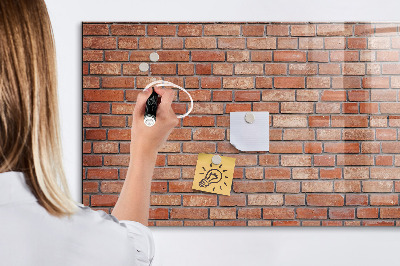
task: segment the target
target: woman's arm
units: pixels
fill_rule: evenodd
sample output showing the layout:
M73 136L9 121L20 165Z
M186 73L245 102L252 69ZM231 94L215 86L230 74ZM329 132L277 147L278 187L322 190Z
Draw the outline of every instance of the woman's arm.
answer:
M153 151L145 150L141 147L137 147L132 145L131 149L130 162L125 181L118 200L113 210L112 214L120 220L131 220L139 222L147 226L148 222L150 199L151 182L158 151Z
M150 95L152 91L150 90L139 93L133 114L131 134L130 157L130 161L125 181L118 200L111 214L120 220L130 220L139 222L146 226L148 225L151 186L151 182L157 157L158 151L164 143L175 126L178 124L179 120L172 109L171 104L175 96L174 91L170 89L161 89L156 86L155 90L161 97L161 102L157 110L155 126L148 127L143 123L145 104L147 99Z

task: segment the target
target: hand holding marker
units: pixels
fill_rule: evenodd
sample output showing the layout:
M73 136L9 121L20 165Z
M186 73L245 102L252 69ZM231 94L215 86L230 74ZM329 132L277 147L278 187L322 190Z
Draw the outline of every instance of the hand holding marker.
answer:
M149 97L146 102L144 119L144 123L149 127L152 127L156 122L156 115L158 104L158 95L154 90L154 88L152 88L152 93ZM191 105L189 109L185 114L177 116L177 118L182 118L186 116L192 111L193 107L193 100L190 94L183 88L171 82L166 81L162 80L158 80L153 82L152 82L147 85L144 90L146 90L151 87L154 86L170 86L178 88L182 90L186 93L187 93L190 99L191 103Z

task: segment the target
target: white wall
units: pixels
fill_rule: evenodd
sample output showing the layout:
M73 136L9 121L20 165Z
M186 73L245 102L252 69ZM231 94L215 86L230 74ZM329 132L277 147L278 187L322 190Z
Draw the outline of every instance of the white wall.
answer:
M160 21L332 21L400 21L400 2L396 0L382 0L378 1L366 0L311 0L307 1L293 0L257 1L233 0L171 1L153 0L136 1L128 0L71 0L67 1L46 0L52 21L56 40L59 80L61 119L65 166L69 182L74 198L80 202L81 196L81 93L81 21L125 21L129 22ZM297 228L151 228L155 235L157 256L155 264L168 266L193 265L228 265L232 266L239 265L325 265L365 265L399 265L400 230L395 228Z

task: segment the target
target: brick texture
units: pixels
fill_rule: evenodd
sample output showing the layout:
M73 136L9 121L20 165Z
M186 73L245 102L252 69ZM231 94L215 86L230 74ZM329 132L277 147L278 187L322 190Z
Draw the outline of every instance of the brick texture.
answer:
M126 175L129 158L131 115L138 94L150 81L164 79L185 87L194 98L194 109L171 134L159 153L153 177L149 226L400 226L400 49L399 24L371 23L282 23L196 22L182 23L147 22L143 23L83 23L82 55L83 67L83 194L84 204L96 210L112 211ZM270 152L240 152L229 143L229 113L236 111L270 111ZM231 196L222 196L191 190L197 156L201 152L221 154L237 158ZM189 106L188 97L179 91L173 105L174 112L183 114ZM160 57L158 62L150 62L149 54L156 51ZM150 69L144 73L138 69L141 62L149 63Z

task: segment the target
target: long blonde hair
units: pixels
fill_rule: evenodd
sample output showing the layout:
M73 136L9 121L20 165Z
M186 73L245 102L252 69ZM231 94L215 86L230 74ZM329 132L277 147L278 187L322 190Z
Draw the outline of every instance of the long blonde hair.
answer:
M51 214L57 216L70 215L76 210L76 206L70 195L62 165L62 155L59 128L55 50L52 28L45 4L43 0L0 0L0 172L13 171L20 171L24 173L26 181L41 205Z

